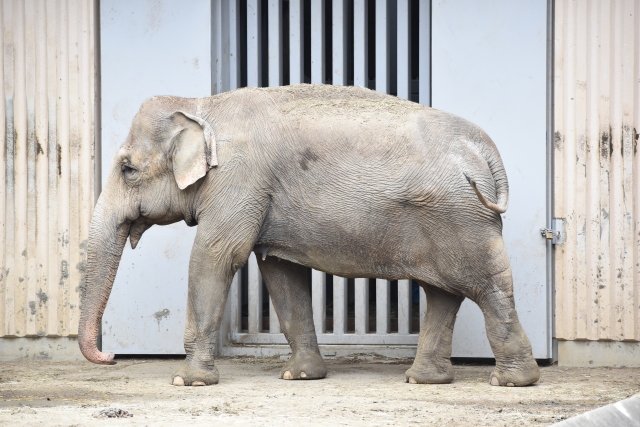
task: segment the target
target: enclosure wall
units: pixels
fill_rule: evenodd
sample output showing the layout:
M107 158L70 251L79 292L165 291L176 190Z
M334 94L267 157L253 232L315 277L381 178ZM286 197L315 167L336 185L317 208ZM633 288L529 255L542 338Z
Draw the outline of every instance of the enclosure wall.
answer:
M0 3L0 92L3 100L0 104L0 145L0 315L0 352L15 347L12 338L27 337L72 337L77 335L80 294L83 288L88 228L95 199L95 77L94 0L5 0Z
M560 340L589 341L639 341L640 336L640 157L637 153L638 135L640 128L640 0L588 1L556 0L555 5L555 63L554 76L555 216L565 220L566 242L555 250L556 304L556 337ZM567 349L577 347L559 344ZM597 348L592 342L589 348Z

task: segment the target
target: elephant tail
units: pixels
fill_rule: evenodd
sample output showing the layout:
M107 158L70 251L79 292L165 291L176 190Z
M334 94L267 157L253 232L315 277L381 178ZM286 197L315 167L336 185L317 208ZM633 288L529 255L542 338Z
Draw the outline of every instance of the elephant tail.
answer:
M475 180L466 173L463 173L465 177L475 192L480 202L486 207L496 213L499 214L506 212L508 205L508 195L509 191L507 177L502 162L495 146L493 146L494 150L488 158L485 157L496 186L497 199L496 203L489 201L481 192L477 186Z

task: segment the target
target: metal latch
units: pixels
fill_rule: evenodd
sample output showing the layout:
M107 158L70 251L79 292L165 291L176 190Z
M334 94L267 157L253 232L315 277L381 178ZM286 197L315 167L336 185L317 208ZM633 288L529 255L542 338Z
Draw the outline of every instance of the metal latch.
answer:
M542 237L548 240L551 240L552 244L556 244L559 245L564 243L564 219L558 218L554 218L552 221L552 228L541 228L540 231Z

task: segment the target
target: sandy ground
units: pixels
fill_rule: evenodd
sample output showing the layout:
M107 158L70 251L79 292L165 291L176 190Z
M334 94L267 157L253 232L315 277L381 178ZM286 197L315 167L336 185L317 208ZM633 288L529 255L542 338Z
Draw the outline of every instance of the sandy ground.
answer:
M329 372L327 379L315 381L288 381L276 379L282 359L237 359L221 358L218 363L221 379L218 385L207 387L176 387L169 384L171 374L180 360L124 359L114 366L99 366L84 362L53 362L41 361L0 363L0 425L104 426L247 425L266 426L341 425L360 426L421 424L443 426L511 426L548 425L640 392L640 370L627 368L563 368L555 366L542 368L541 380L537 385L523 388L492 387L487 383L492 367L487 365L455 365L456 380L450 385L413 385L402 382L410 361L353 359L328 360ZM132 414L130 418L100 418L95 416L107 408L117 408Z

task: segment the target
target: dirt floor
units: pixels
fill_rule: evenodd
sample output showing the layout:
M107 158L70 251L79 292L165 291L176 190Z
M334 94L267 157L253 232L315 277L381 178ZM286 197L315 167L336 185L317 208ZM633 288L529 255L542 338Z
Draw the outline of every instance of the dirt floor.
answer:
M492 387L487 383L492 367L488 365L455 365L456 380L450 385L410 385L402 381L411 361L359 358L328 360L329 372L327 379L315 381L288 381L276 379L283 361L279 359L239 359L221 358L218 363L221 379L218 385L207 387L178 387L170 385L171 374L180 360L122 359L116 366L99 366L84 362L54 362L40 361L0 363L0 425L105 426L245 425L266 426L348 425L357 426L429 424L440 426L511 426L548 425L640 392L640 370L627 368L565 368L554 366L542 368L541 379L537 385L523 388ZM106 416L132 414L118 419ZM110 407L117 411L105 412Z

